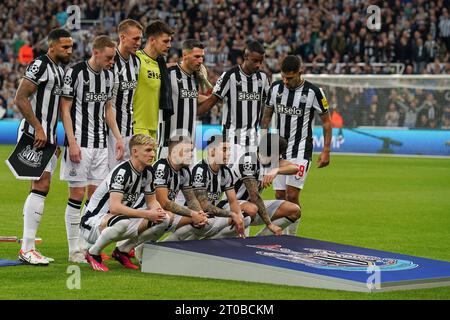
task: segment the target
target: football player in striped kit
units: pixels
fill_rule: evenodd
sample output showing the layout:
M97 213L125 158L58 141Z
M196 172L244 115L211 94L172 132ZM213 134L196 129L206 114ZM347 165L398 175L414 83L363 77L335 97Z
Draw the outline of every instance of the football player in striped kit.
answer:
M288 147L282 158L298 165L299 171L296 176L279 176L273 181L273 186L276 191L276 199L287 200L300 206L299 199L300 192L303 188L312 160L313 142L312 132L314 115L318 113L322 121L324 137L324 147L318 159L318 168L327 167L330 161L330 150L332 130L327 100L322 89L302 78L302 63L299 57L290 55L282 61L281 70L282 80L274 82L270 88L265 107L261 124L262 129L268 129L273 113L276 113L276 128L279 134L288 141ZM293 224L287 229L289 235L296 235L299 221Z
M244 62L240 65L234 66L222 74L217 81L214 87L212 94L206 100L202 99L199 105L198 115L202 114L208 110L220 100L223 100L223 110L222 125L223 133L226 138L231 144L231 162L236 162L242 154L248 151L256 152L258 136L257 135L257 129L260 120L265 99L270 86L269 80L267 74L260 69L264 60L265 52L263 45L256 41L252 41L247 44L244 54Z
M114 72L114 85L112 101L113 108L115 112L115 117L117 125L121 134L124 145L127 146L133 134L133 99L136 89L140 65L140 61L135 52L141 47L142 35L143 26L138 22L131 19L126 19L118 25L119 44L116 50L115 61L113 70ZM123 159L117 160L115 153L115 138L111 130L109 130L108 139L108 153L109 170L113 168L120 162L129 159L129 149L125 147Z
M207 212L210 221L210 225L204 227L209 230L201 235L205 238L240 237L245 237L244 230L244 221L234 188L233 175L231 169L227 167L229 155L229 143L223 140L222 135L214 135L208 139L207 153L207 157L194 166L192 174L194 193L204 212ZM190 240L199 238L191 225L186 225L176 230L172 237L176 237L176 240ZM230 210L220 208L216 206L225 192L229 204ZM247 227L251 220L249 216L245 223Z
M61 102L61 115L66 135L65 148L61 165L60 179L69 182L69 198L65 214L67 235L69 247L69 262L86 262L85 258L79 247L79 230L81 203L86 193L88 200L97 187L108 174L107 125L116 139L115 151L117 160L123 157L124 146L116 121L111 101L114 78L111 68L114 62L116 44L107 36L97 36L93 42L93 54L89 60L78 63L67 69L64 79L64 84Z
M100 254L104 248L115 241L123 240L112 253L112 257L128 269L139 269L131 261L128 253L133 247L150 240L155 241L163 235L169 223L170 218L162 208L155 196L153 168L147 164L152 162L155 156L156 143L153 138L143 134L138 134L131 137L129 144L130 154L130 160L122 162L114 168L102 182L92 196L91 200L81 221L81 232L84 239L92 245L86 252L86 259L94 270L101 271L108 271L108 268L104 265ZM144 207L137 209L133 208L140 196L144 196Z
M285 228L300 218L300 210L299 206L291 202L283 200L262 200L260 192L271 184L275 178L279 176L292 175L298 173L298 167L294 164L284 159L280 159L280 155L285 152L286 144L285 140L277 134L263 132L260 136L258 149L257 152L247 152L241 156L239 160L233 165L232 170L236 181L235 186L237 197L244 212L252 218L251 225L267 225L256 235L269 235L273 234L280 235ZM222 202L218 205L228 210L229 205Z
M199 92L199 72L203 62L205 45L201 42L193 39L188 39L183 42L182 55L182 61L168 67L172 95L173 115L169 118L164 118L162 109L159 112L159 118L158 137L159 147L158 158L166 158L168 154L168 146L167 144L171 137L176 136L187 136L191 141L195 141L195 134L197 115ZM196 159L195 150L192 158Z
M38 57L30 63L18 87L14 101L24 118L21 124L19 134L28 134L34 137L34 148L43 148L47 143L56 144L56 129L59 112L59 104L62 91L64 72L61 64L69 63L72 53L73 41L69 32L63 29L53 29L48 35L48 42L49 48L46 54ZM44 173L39 180L31 182L31 190L25 202L23 212L24 225L23 230L23 240L19 254L19 260L25 263L35 265L48 265L53 259L42 255L35 248L35 238L44 210L44 203L50 187L51 176L57 164L57 158L56 153L45 169Z

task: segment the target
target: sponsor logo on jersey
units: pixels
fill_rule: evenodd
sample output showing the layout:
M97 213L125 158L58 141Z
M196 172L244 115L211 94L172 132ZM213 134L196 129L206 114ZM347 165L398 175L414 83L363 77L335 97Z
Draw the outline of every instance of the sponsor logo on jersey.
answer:
M183 99L196 99L198 97L198 93L197 90L195 90L181 89L180 93L180 97Z
M383 258L353 253L338 252L327 250L311 248L306 248L301 252L292 250L288 248L284 248L278 244L270 245L246 245L262 251L256 251L256 254L277 259L305 265L309 267L332 270L353 271L357 271L366 272L369 267L378 267L382 271L396 271L413 269L419 266L412 261L389 258Z
M153 71L152 70L148 70L147 73L148 78L151 79L156 79L160 80L161 78L161 74Z
M30 167L34 167L35 168L41 166L41 162L43 154L43 151L37 151L34 149L32 149L30 145L27 145L25 149L24 149L18 154L18 158L21 162Z
M276 107L276 112L280 114L283 114L301 116L303 113L303 109L294 107L289 107L285 105L281 104L277 104Z
M216 192L209 192L207 193L208 201L213 202L218 201L220 199L221 193L220 191Z
M127 194L125 198L125 201L130 203L134 204L138 198L140 194L140 193L135 192L137 193L129 194Z
M237 95L238 101L259 101L261 98L261 94L258 92L238 92L238 97Z
M109 96L105 93L99 93L89 92L85 92L84 97L84 101L87 102L103 102L107 101L108 97Z
M134 90L137 86L137 81L135 80L131 81L121 81L119 87L119 88L121 91Z

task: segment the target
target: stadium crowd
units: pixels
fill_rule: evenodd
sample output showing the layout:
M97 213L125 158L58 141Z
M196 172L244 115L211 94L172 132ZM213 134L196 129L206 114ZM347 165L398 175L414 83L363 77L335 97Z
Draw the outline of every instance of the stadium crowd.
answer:
M243 50L247 40L259 40L266 46L266 57L263 69L269 74L279 73L279 61L289 54L301 55L306 66L303 73L358 74L383 74L391 72L391 63L403 63L405 74L450 74L450 18L448 1L400 0L378 1L381 11L381 31L371 31L366 28L367 3L363 1L307 1L284 0L278 1L194 0L190 1L172 0L121 1L117 0L74 0L71 4L79 7L82 19L81 30L73 33L75 44L73 62L89 57L93 37L100 34L107 34L117 39L116 25L124 18L133 18L145 25L155 19L164 20L176 30L172 44L169 61L179 61L182 40L193 37L206 43L205 64L209 68L210 80L214 84L221 72L242 61ZM20 114L13 102L19 79L28 63L45 51L45 37L52 28L65 25L69 17L66 4L62 0L50 1L43 0L23 1L6 0L0 3L0 118L21 118ZM421 90L368 90L362 89L351 92L339 90L329 93L332 104L342 116L345 126L371 125L436 128L448 129L450 125L450 95L445 92L429 92ZM221 121L220 108L215 107L202 120L213 125ZM383 66L370 66L381 62Z

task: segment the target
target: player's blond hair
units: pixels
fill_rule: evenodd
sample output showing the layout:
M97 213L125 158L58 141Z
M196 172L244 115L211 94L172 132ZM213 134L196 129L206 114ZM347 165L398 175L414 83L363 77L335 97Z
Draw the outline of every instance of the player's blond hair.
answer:
M130 155L132 151L132 149L134 146L143 145L149 145L153 147L151 148L155 148L156 146L156 140L151 137L147 135L143 134L134 134L130 140L129 145Z
M117 46L117 43L110 38L110 37L105 35L101 35L96 37L93 42L93 49L99 50L103 50L105 47L114 48Z
M142 31L143 31L143 27L138 21L131 19L126 19L119 23L118 28L118 33L121 34L125 33L129 30L127 29L134 27Z

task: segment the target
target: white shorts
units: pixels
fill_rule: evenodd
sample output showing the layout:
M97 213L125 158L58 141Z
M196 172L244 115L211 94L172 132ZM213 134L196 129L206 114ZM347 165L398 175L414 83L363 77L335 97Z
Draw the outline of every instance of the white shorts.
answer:
M90 227L90 231L88 228L81 226L80 228L80 232L84 239L89 243L94 244L97 240L101 233L100 229L103 218L107 215L104 214L102 215L98 215L91 218L86 221L86 225ZM130 223L124 235L124 239L129 239L138 236L139 227L144 219L142 218L129 218Z
M286 190L286 186L288 185L299 189L303 189L309 170L310 165L310 161L304 159L296 158L294 159L288 159L289 162L296 164L299 168L299 172L294 175L280 175L276 176L273 182L273 190Z
M64 181L68 181L70 187L81 187L89 185L98 185L105 179L109 172L108 163L108 148L85 148L81 147L81 159L80 163L74 163L70 160L68 148L67 146L64 151L61 163L60 179Z
M281 205L285 200L265 200L263 201L266 207L267 212L270 218L272 218L272 217ZM264 224L264 222L261 218L259 214L257 214L254 220L251 224L251 226ZM230 206L228 202L222 206L218 206L226 210L230 210ZM238 200L239 205L241 205L245 203L250 201L242 200Z
M129 160L130 158L129 141L131 140L131 136L126 137L122 137L123 142L124 146L124 155L122 159L121 160L117 160L115 151L116 145L116 140L112 133L110 132L109 132L107 144L108 148L108 159L109 171L110 171L121 162Z

